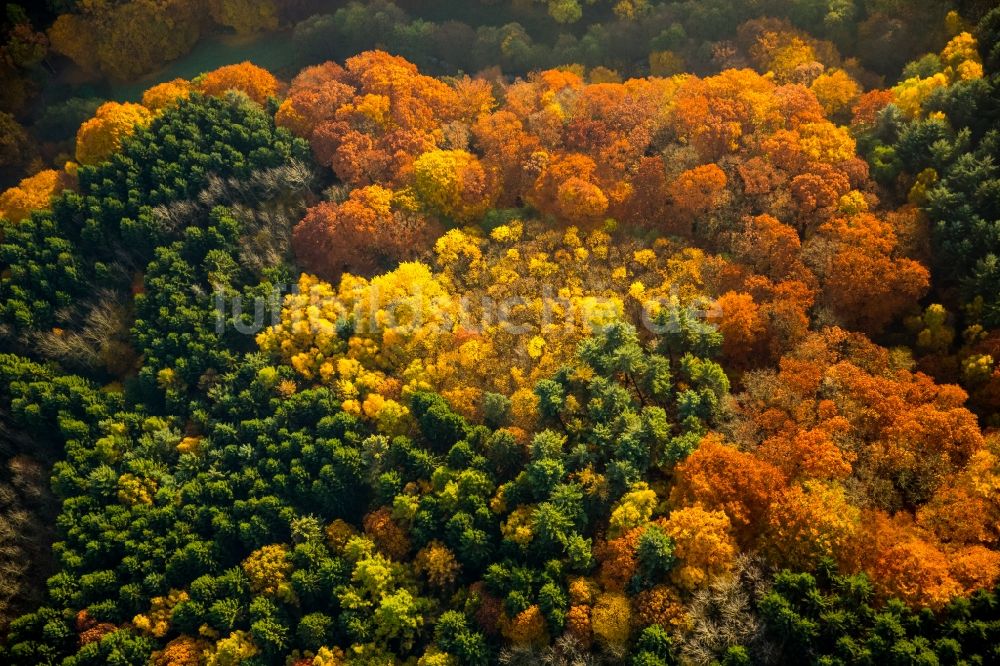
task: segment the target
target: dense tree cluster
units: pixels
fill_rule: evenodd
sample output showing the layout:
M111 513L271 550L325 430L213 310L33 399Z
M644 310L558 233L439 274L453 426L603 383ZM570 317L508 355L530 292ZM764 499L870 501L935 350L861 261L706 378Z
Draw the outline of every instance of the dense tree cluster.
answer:
M346 665L884 663L991 663L1000 659L1000 391L995 169L1000 12L962 2L969 25L945 3L911 2L904 18L887 2L586 2L492 3L494 15L567 28L563 38L530 47L529 30L413 19L391 3L353 3L297 27L307 49L339 35L350 57L305 67L287 83L249 61L151 86L136 103L88 100L49 110L38 124L55 136L76 132L75 156L56 169L27 169L0 197L0 657L7 664ZM244 34L301 21L319 9L312 2L134 0L60 3L50 35L55 49L113 77L131 78L190 48L210 21ZM45 53L27 17L12 9L16 51L28 69ZM880 58L928 49L888 85ZM493 67L526 75L432 76L433 72ZM16 153L25 142L12 116L0 150Z
M329 165L342 182L358 188L346 203L321 205L295 231L303 266L327 278L346 270L370 271L407 257L432 224L458 224L481 216L485 208L529 206L543 216L593 227L609 217L638 230L676 236L705 250L728 253L736 261L716 266L707 289L720 299L723 329L730 329L728 348L744 362L779 352L800 337L808 324L805 312L816 303L833 321L877 333L925 294L929 276L902 241L914 233L908 211L877 212L878 193L847 129L828 120L815 94L800 83L779 84L750 70L730 70L710 78L683 77L586 84L573 72L549 70L496 91L476 80L461 79L449 87L425 76L404 60L377 52L348 59L345 69L331 63L305 70L294 80L277 116L279 124L310 140L318 163ZM379 245L382 258L331 249L350 248L360 223L401 241ZM771 348L759 354L765 339Z
M545 0L435 3L341 0L113 0L96 2L50 1L11 6L0 20L0 112L14 114L15 132L28 132L30 150L11 153L8 163L0 154L0 181L6 187L21 177L26 166L32 173L61 160L69 133L101 103L89 85L72 97L66 83L84 76L123 102L116 84L149 75L156 76L174 59L203 59L203 54L188 54L201 41L244 44L248 40L293 31L287 56L301 67L329 60L341 61L366 49L385 48L417 64L425 72L440 75L488 71L520 76L536 70L575 64L588 70L593 81L616 80L621 76L662 75L693 71L703 75L749 63L772 50L767 44L751 48L759 30L745 26L770 21L768 45L783 44L791 36L784 60L816 75L819 64L831 69L816 87L832 94L829 104L842 104L851 88L840 85L845 70L868 86L877 84L875 72L893 79L906 61L936 47L946 31L962 24L953 7L974 23L989 7L983 1L894 3L881 0L802 1L790 0L744 3L643 0ZM45 102L41 116L33 104L41 92ZM779 23L765 17L784 17ZM205 46L206 54L218 46Z
M214 25L225 27L242 34L278 28L278 4L273 0L211 0L207 2L195 2L191 0L118 0L109 2L72 2L71 10L59 15L49 29L48 36L53 50L70 58L84 70L118 80L134 79L190 51L204 31Z
M988 414L996 410L1000 377L994 363L1000 357L992 331L998 323L998 244L996 151L998 114L996 46L1000 13L994 10L971 32L958 32L939 53L931 53L907 65L901 82L889 89L867 92L855 105L851 128L872 167L872 173L893 195L917 212L926 232L921 244L933 276L935 301L922 315L911 317L907 324L916 339L921 368L946 381L961 383L970 393L975 404Z
M810 60L823 62L838 49L848 57L850 67L863 67L878 74L895 77L907 61L936 48L948 29L945 18L956 7L974 22L990 8L986 2L949 3L926 0L901 4L879 0L816 1L808 0L770 0L748 3L641 0L534 0L530 2L481 2L491 7L451 6L430 13L418 3L378 0L374 2L348 2L334 12L317 14L295 25L296 44L306 60L343 59L359 51L387 45L396 53L435 73L474 72L495 67L514 74L573 63L626 75L650 73L658 75L694 71L702 74L752 58L741 25L766 17L783 17L784 33L794 33L794 41L770 41L788 56L812 55Z

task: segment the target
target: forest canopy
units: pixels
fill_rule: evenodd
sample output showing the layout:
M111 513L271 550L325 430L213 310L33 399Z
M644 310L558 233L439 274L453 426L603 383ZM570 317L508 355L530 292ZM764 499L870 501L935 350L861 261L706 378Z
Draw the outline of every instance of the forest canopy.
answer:
M1000 54L1000 10L978 1L770 0L750 3L574 0L450 3L289 0L62 0L26 9L9 4L0 37L0 460L0 661L14 665L327 666L882 664L986 664L1000 662ZM199 68L206 48L251 55ZM272 48L295 53L282 68L261 66Z

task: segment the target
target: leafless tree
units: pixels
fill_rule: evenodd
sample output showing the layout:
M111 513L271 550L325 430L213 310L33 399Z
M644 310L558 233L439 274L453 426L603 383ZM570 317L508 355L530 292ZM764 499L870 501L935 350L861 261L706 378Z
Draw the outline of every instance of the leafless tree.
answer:
M743 646L749 650L755 663L768 664L774 661L774 650L764 636L764 627L755 610L756 603L768 590L768 580L759 560L753 556L741 555L731 576L718 580L696 594L688 610L690 627L678 636L681 657L684 662L701 666L716 662L730 646Z

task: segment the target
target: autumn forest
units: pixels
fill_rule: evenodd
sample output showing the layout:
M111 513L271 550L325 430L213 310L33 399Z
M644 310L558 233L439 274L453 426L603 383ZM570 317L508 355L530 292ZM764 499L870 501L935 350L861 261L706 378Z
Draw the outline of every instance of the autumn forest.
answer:
M205 0L52 0L6 4L0 19L0 663L16 666L516 666L983 665L1000 663L1000 9L991 0Z

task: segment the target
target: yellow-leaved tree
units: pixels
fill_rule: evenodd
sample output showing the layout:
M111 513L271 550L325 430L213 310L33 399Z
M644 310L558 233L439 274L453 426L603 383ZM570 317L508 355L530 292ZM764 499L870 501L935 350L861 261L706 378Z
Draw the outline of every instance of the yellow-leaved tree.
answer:
M232 90L242 92L255 102L262 105L270 97L277 95L281 89L281 83L268 71L249 62L245 62L237 64L224 66L203 75L194 80L199 91L207 95L220 96Z
M53 170L45 170L22 180L17 186L8 189L0 195L0 217L13 222L18 222L26 218L32 211L48 208L52 197L69 185L69 178L66 173Z
M489 175L475 156L463 150L435 150L422 155L414 163L414 189L421 202L434 213L461 222L470 222L483 215L492 205L495 195L495 188Z
M707 511L696 504L671 512L664 525L664 530L674 541L674 552L679 561L671 573L673 581L679 588L692 592L705 586L732 569L738 549L731 533L731 524L724 511Z
M155 112L159 111L189 97L192 91L192 86L190 82L182 78L179 78L155 85L145 91L142 98L142 105Z
M120 149L123 140L135 132L137 128L147 127L152 119L152 115L148 109L139 104L129 103L106 102L97 109L94 117L82 124L77 133L76 156L78 162L85 165L95 164L105 160Z

